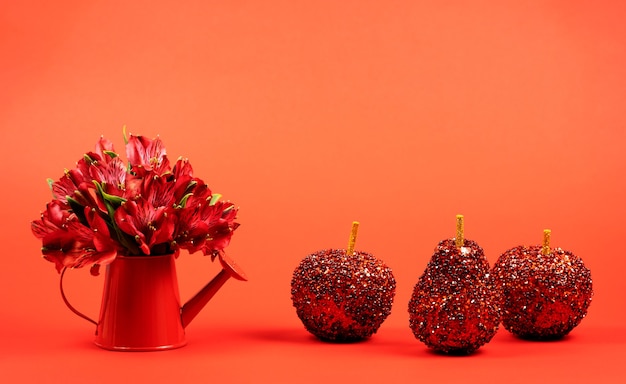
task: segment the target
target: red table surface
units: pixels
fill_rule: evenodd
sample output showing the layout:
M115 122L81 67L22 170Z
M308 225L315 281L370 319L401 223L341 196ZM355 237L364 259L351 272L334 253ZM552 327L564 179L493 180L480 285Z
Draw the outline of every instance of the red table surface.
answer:
M267 382L289 383L350 382L407 382L452 383L460 382L507 383L545 382L552 383L580 383L600 381L604 383L623 383L625 375L623 360L626 345L625 328L582 326L565 339L557 342L532 342L520 340L501 329L491 342L471 356L454 357L435 354L414 339L409 327L384 327L368 341L352 344L331 344L318 341L297 325L259 325L252 322L237 325L211 322L188 329L188 345L179 349L159 352L112 352L101 349L92 344L87 327L44 327L39 324L15 324L15 332L3 332L4 346L0 361L5 382L40 382L44 380L69 383L146 382L217 382L232 383Z
M624 231L626 174L626 3L620 1L474 2L379 1L40 1L0 2L0 151L4 164L0 178L0 243L3 247L0 280L0 382L324 382L626 382L623 363L626 356ZM229 282L187 328L188 345L176 351L134 354L107 352L92 345L94 327L63 306L53 265L41 259L40 246L29 228L51 198L45 178L58 178L104 135L123 153L122 126L132 133L163 138L171 161L188 157L196 175L239 207L239 226L227 251L249 275L249 282ZM581 256L592 273L595 294L586 319L565 340L543 344L517 340L501 329L492 342L470 357L447 357L429 353L408 329L407 305L413 288L439 240L455 236L455 214L465 214L465 237L479 242L491 264L509 247L541 243L543 228L552 229L552 243ZM305 255L321 248L345 248L353 219L361 222L356 249L372 253L390 265L398 283L392 314L369 342L335 345L318 342L305 332L290 302L290 274ZM68 297L76 307L95 318L99 310L102 281L81 269L67 274ZM182 297L184 301L220 269L206 257L183 254L177 262Z

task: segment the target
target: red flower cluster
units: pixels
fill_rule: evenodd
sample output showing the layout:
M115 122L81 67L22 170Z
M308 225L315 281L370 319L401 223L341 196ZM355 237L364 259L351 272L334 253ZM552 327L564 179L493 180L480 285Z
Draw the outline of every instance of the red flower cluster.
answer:
M78 161L75 169L69 170L57 181L49 181L53 194L53 200L48 204L40 219L31 223L33 234L43 242L42 251L45 259L55 263L58 272L65 267L76 268L89 265L93 274L97 274L100 265L105 265L113 261L118 254L133 256L158 255L172 253L177 254L181 248L191 253L201 251L214 259L229 244L233 231L239 226L235 221L237 210L232 203L219 201L220 195L212 193L208 186L199 178L193 177L191 165L187 159L180 159L171 167L162 142L159 138L151 140L141 136L131 135L126 141L127 164L118 156L109 140L102 138L98 141L94 152L88 152Z

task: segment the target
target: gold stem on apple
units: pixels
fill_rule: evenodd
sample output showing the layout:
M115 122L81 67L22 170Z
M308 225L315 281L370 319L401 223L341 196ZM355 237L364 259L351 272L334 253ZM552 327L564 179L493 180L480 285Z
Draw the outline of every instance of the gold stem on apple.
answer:
M543 234L543 241L542 245L541 254L545 256L546 255L550 254L551 250L550 251L550 246L551 230L549 229L544 229Z
M462 215L456 215L456 233L455 244L457 248L461 248L464 244L464 216Z
M351 232L349 239L348 246L346 251L346 255L351 255L354 253L354 249L358 230L359 222L353 220Z

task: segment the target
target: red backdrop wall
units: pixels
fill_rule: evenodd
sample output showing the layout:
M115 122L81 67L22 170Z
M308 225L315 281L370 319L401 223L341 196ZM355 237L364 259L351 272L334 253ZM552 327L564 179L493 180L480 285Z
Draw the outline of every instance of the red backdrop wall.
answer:
M623 326L626 259L623 255L625 202L626 84L626 6L620 1L480 2L351 1L333 2L272 1L262 2L169 1L45 2L3 2L0 6L0 147L4 163L0 199L3 228L0 232L4 263L0 267L2 363L18 368L37 351L62 351L80 359L73 351L82 350L100 355L81 366L93 367L97 359L111 357L91 347L92 326L71 314L60 300L54 266L41 259L38 241L31 235L29 226L51 197L45 179L59 177L104 135L123 150L122 127L133 133L163 138L170 158L189 157L197 176L240 207L239 227L227 252L249 273L249 283L229 282L190 327L188 338L201 346L219 339L230 357L237 356L219 332L226 326L241 345L256 345L246 332L303 339L314 349L322 347L307 338L291 305L289 284L294 267L307 254L323 247L345 248L352 220L361 221L357 247L387 261L398 281L394 310L379 332L394 335L416 351L424 349L410 333L406 308L413 287L440 239L454 236L454 214L465 214L466 237L478 241L492 264L506 248L540 243L543 228L552 228L552 243L580 255L592 272L595 294L588 316L574 333L599 332L608 337ZM87 271L72 271L67 283L73 303L94 316L98 312L102 279L89 277ZM188 297L218 269L207 257L183 254L178 262L182 297ZM68 371L48 362L59 376ZM281 355L280 345L263 346ZM250 362L265 355L249 352ZM305 366L319 356L293 364Z

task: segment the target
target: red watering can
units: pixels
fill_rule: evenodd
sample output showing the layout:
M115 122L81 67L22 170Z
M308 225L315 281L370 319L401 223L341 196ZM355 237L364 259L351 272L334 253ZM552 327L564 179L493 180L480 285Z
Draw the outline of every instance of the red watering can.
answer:
M61 272L60 283L61 294L65 303L74 313L96 325L96 333L95 344L105 349L127 351L148 351L178 348L186 344L184 329L228 279L232 277L238 280L247 280L246 276L233 261L221 255L219 259L223 269L205 286L194 296L181 307L174 259L174 255L150 256L119 256L107 267L99 320L95 321L75 309L66 298L63 288L63 277L66 269Z

